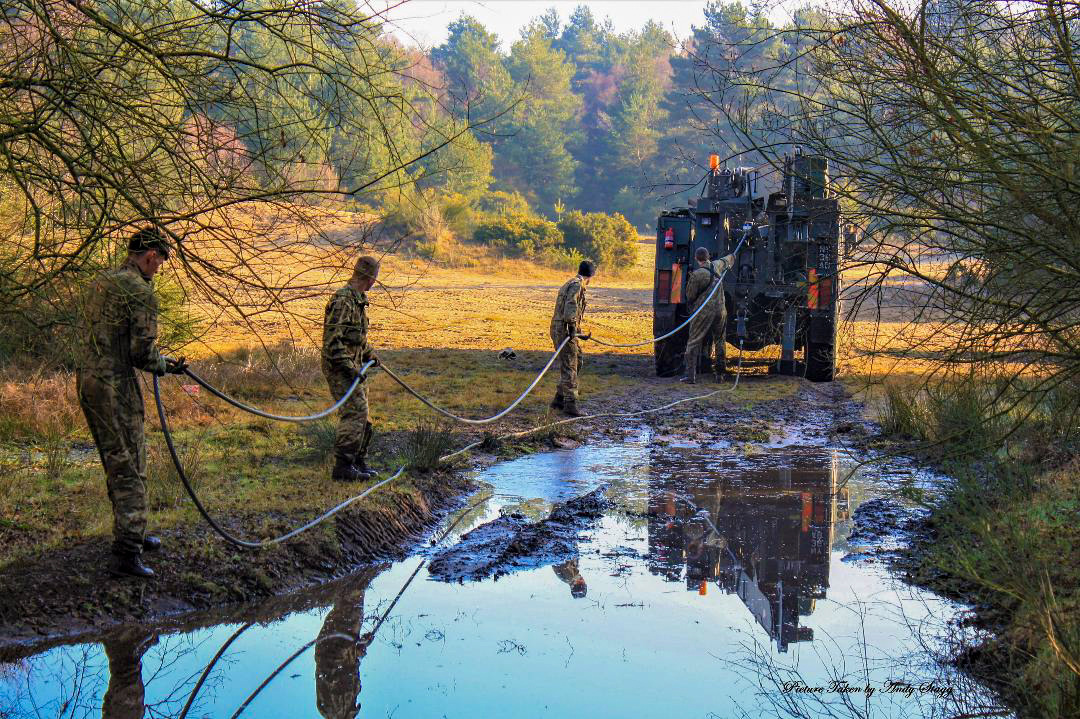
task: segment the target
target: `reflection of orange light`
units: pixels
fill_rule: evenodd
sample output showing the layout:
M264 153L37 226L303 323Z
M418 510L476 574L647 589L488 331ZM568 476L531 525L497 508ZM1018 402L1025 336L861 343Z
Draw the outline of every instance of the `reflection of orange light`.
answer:
M709 162L710 170L714 171L718 169L719 165L719 156L716 154L711 154L709 157Z
M670 516L674 516L676 512L675 498L673 493L668 493L667 500L665 506L665 513Z
M807 492L801 492L802 510L802 516L801 531L804 532L808 531L813 509L812 493Z
M701 580L699 587L699 592L698 592L700 596L707 596L707 583L705 580Z

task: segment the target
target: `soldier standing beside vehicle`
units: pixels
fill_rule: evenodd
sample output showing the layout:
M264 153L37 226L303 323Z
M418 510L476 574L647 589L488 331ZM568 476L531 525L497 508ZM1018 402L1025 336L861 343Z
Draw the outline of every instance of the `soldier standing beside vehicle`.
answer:
M155 551L162 544L158 538L146 535L146 464L143 397L135 373L139 369L162 376L168 372L180 374L188 367L184 359L172 360L161 355L156 347L158 303L150 281L169 256L169 244L155 227L136 231L130 238L127 258L120 267L105 271L91 284L83 311L82 336L85 340L76 375L77 394L105 471L109 498L114 509L113 552L118 557L113 572L143 578L152 578L155 573L141 562L142 551Z
M580 335L579 331L586 305L586 288L595 273L595 265L590 261L584 260L580 263L577 276L566 282L559 290L550 327L550 334L556 350L566 338L570 338L560 355L560 377L555 396L551 404L552 408L563 410L567 415L575 417L583 415L578 406L578 374L580 370L582 356L579 339L588 339L588 335Z
M714 345L716 350L715 375L718 380L726 371L726 309L722 287L718 288L707 305L692 320L689 327L689 336L684 355L686 374L680 381L695 383L701 347L707 335L711 332L710 346L706 347L706 356L711 359ZM732 254L717 260L709 261L709 253L706 248L700 247L694 252L698 267L691 273L686 286L686 306L691 314L698 309L708 296L714 284L720 282L723 273L734 265L735 258Z
M375 284L379 270L379 261L372 256L362 256L357 260L352 277L346 286L336 292L326 305L323 333L322 368L335 402L344 395L358 375L363 364L369 361L379 362L367 337L369 324L366 310L368 303L366 292ZM344 481L368 480L377 474L366 466L366 455L373 433L373 426L370 421L366 390L361 375L361 383L342 407L335 440L335 464L332 474L332 479Z

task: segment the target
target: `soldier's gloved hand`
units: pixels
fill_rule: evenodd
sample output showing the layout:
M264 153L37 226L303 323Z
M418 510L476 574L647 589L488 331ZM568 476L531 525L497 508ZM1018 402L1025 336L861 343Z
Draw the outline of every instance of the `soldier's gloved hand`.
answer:
M153 368L148 371L158 377L164 377L168 371L168 362L166 358L162 356L159 356L156 363Z
M579 340L590 340L591 338L591 332L583 334L580 333L576 335Z
M185 357L181 357L177 359L166 358L166 372L173 374L183 374L188 368L188 364Z
M575 338L577 335L577 326L573 323L566 323L566 332L568 337Z
M373 363L373 367L378 367L381 363L377 355L373 353L369 355L368 359Z
M727 268L731 268L734 267L735 261L735 254L730 254L723 258Z

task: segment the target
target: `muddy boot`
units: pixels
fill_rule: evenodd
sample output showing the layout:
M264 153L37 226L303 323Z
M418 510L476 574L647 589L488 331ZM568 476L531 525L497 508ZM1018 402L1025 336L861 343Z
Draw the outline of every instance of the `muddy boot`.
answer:
M144 536L142 545L144 551L150 552L157 551L161 548L162 544L160 538L150 535Z
M116 556L110 571L114 576L128 576L143 579L150 579L155 577L154 571L142 563L140 554L123 553Z
M584 412L579 409L575 399L565 401L562 409L563 413L571 417L579 417L584 416Z
M696 384L697 364L696 354L694 357L688 357L685 359L686 373L679 381L689 384Z
M553 409L560 410L564 408L564 399L562 393L557 393L549 406Z
M366 475L360 476L354 464L354 459L338 456L335 461L335 465L331 474L331 478L336 481L352 482L361 479L367 479Z
M358 479L363 480L373 479L378 473L369 468L366 463L366 456L368 448L373 436L373 423L367 422L365 426L365 430L362 442L355 459L352 464L352 468Z
M378 474L376 470L369 468L366 464L365 458L361 457L352 464L352 470L357 480L361 481L365 481L376 478Z

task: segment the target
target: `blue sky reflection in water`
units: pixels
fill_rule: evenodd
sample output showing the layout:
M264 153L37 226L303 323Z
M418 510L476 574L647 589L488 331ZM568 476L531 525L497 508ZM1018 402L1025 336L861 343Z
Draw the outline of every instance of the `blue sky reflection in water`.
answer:
M828 702L838 716L936 716L972 697L974 688L936 666L931 657L954 606L903 586L877 565L843 560L851 510L878 493L871 479L857 475L846 487L837 487L838 462L828 450L787 448L747 458L716 451L663 448L643 443L530 455L481 473L496 494L460 531L519 508L542 514L545 507L605 485L613 506L579 543L580 559L462 585L431 581L422 570L369 646L361 640L422 559L419 555L342 584L328 605L249 627L229 647L193 706L190 717L229 717L270 672L304 643L321 640L284 669L243 712L246 717L352 717L395 717L645 717L784 716L783 703L816 717ZM230 624L153 638L134 628L107 643L60 647L0 669L0 716L99 716L107 687L110 717L142 716L136 659L141 650L146 716L177 716L204 666L240 625ZM784 681L826 687L837 678L855 687L873 686L876 694L781 692ZM914 691L886 693L888 680L908 682ZM937 680L925 689L954 691L945 701L918 685Z

